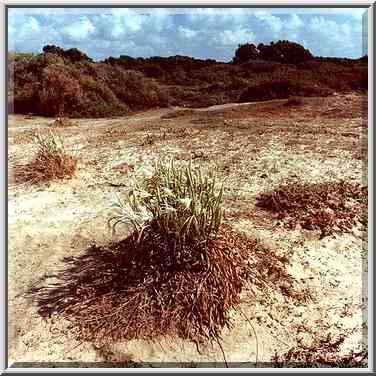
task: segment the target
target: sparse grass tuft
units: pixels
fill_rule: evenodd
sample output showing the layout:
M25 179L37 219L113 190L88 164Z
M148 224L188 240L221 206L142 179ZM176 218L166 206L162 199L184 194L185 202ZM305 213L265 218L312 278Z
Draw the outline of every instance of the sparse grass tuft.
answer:
M71 178L74 174L76 170L77 160L74 156L67 154L63 145L63 141L52 132L45 135L35 135L34 141L37 148L37 152L35 157L32 161L25 165L15 167L15 177L16 183L23 183L28 182L34 184L47 182L56 179L60 179Z

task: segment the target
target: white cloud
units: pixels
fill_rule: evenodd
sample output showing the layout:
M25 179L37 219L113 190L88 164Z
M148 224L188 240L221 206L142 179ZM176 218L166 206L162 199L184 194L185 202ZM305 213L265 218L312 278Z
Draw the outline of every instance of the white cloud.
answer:
M192 12L187 11L187 17L189 22L202 28L208 26L218 29L222 28L223 26L231 24L242 25L248 20L250 14L249 12L249 8L232 8L227 9L215 8L197 8Z
M299 30L303 25L304 27L304 23L300 17L296 14L292 14L288 20L288 21L284 23L284 27L287 29L294 31L295 31Z
M178 31L180 35L184 38L191 39L197 36L197 31L184 27L180 25L178 28Z
M222 32L219 33L215 38L215 42L220 45L225 46L236 46L239 44L254 41L255 39L255 34L251 31L247 29L238 29L236 30L226 30Z
M125 54L133 56L166 55L177 52L198 57L211 58L227 61L231 59L238 44L249 42L257 44L261 42L268 43L273 40L286 39L300 43L317 55L358 57L362 54L362 18L365 8L346 9L292 8L267 9L241 8L226 9L212 8L173 9L109 8L10 8L9 13L9 47L26 52L40 52L44 44L56 44L63 48L76 47L96 59Z
M169 29L172 25L171 19L172 21L171 13L168 9L158 8L157 9L153 9L152 11L149 10L148 20L147 21L148 25L152 26L155 30L159 32L165 29Z
M63 33L69 36L69 38L75 41L79 41L83 40L87 38L92 34L94 33L95 29L94 25L92 23L87 17L88 16L84 16L80 17L79 21L75 22L70 25L62 29Z
M325 56L350 56L354 50L359 50L358 55L361 55L362 39L361 32L357 31L355 26L348 21L342 23L336 22L333 20L320 16L311 18L309 23L307 26L307 36L306 36L308 48L312 48L315 53Z
M38 21L33 17L30 17L28 22L26 26L28 28L33 32L37 32L41 29L40 28Z
M110 23L109 28L110 26L112 30L112 35L115 37L119 37L126 34L128 32L136 32L140 30L144 21L144 16L130 9L126 8L118 8L116 9L112 9L112 18L111 16L112 26Z
M283 26L283 23L280 18L275 16L270 13L263 11L258 11L256 12L255 13L255 17L263 23L265 24L268 29L274 33L276 33L280 32Z

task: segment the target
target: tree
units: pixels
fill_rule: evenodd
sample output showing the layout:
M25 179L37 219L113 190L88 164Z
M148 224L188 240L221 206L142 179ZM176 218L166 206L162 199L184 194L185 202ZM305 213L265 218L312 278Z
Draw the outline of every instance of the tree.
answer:
M236 64L240 64L248 61L252 59L257 59L259 54L259 52L255 45L247 43L242 45L238 45L238 49L235 51L235 55L233 59L233 63Z
M49 53L57 55L62 57L64 52L65 51L61 48L57 46L53 45L47 45L43 47L43 52L45 53Z
M270 45L265 45L261 43L256 47L259 51L259 55L260 59L270 61L274 61L282 63L295 64L310 60L314 58L310 51L297 43L292 42L285 40L274 43L271 41Z
M43 51L46 55L48 53L56 55L68 60L73 63L75 63L81 61L88 61L92 62L93 60L88 56L87 55L76 48L73 48L66 50L54 45L47 45L43 47Z
M64 57L68 59L73 63L81 61L88 61L92 62L93 60L84 53L79 50L76 48L70 48L72 49L65 50L63 54L64 54Z

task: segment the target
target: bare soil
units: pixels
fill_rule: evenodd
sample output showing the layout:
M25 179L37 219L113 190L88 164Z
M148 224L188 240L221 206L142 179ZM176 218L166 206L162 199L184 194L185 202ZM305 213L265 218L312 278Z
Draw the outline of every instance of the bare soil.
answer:
M338 182L367 186L367 97L355 93L321 98L305 98L299 106L285 106L286 100L217 106L201 109L172 108L153 110L117 118L75 120L71 126L52 128L62 137L67 152L78 156L77 172L70 180L58 180L43 184L19 183L14 177L14 166L30 162L34 158L33 132L48 132L55 119L36 117L10 116L8 124L9 160L9 236L8 264L9 268L9 363L30 362L92 362L115 361L126 365L130 362L173 362L181 366L199 366L205 362L237 362L244 362L243 367L254 366L254 362L271 364L277 353L281 357L291 349L306 347L323 337L345 338L338 346L338 356L367 350L367 221L355 221L352 229L322 237L320 231L304 229L299 225L287 227L276 217L256 205L258 195L275 190L285 183L311 184ZM217 166L220 175L226 179L224 222L234 230L258 242L285 260L285 267L290 276L289 293L284 293L284 289L254 289L251 282L242 292L240 306L243 314L232 313L232 328L224 328L221 346L201 346L199 353L195 344L185 340L163 337L153 342L135 339L115 342L99 347L94 342L78 340L73 324L52 311L51 317L42 317L30 290L69 268L69 259L83 255L93 245L100 247L129 236L127 227L114 235L107 228L108 210L115 192L121 193L135 169L163 156L183 161L191 159L201 167ZM282 283L266 263L265 270L270 285Z

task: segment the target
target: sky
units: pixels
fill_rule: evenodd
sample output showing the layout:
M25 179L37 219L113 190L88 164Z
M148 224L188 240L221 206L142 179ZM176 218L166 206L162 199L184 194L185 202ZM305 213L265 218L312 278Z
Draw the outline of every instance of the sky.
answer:
M10 8L8 15L8 49L13 51L39 53L46 44L53 44L63 48L77 48L97 61L113 56L128 55L134 57L167 56L183 55L226 62L231 60L238 45L248 42L256 44L287 39L301 44L317 56L327 56L357 58L366 54L367 36L367 20L365 8L330 8L326 9L314 8L230 8L226 9L214 8L169 9L165 8L80 8Z

